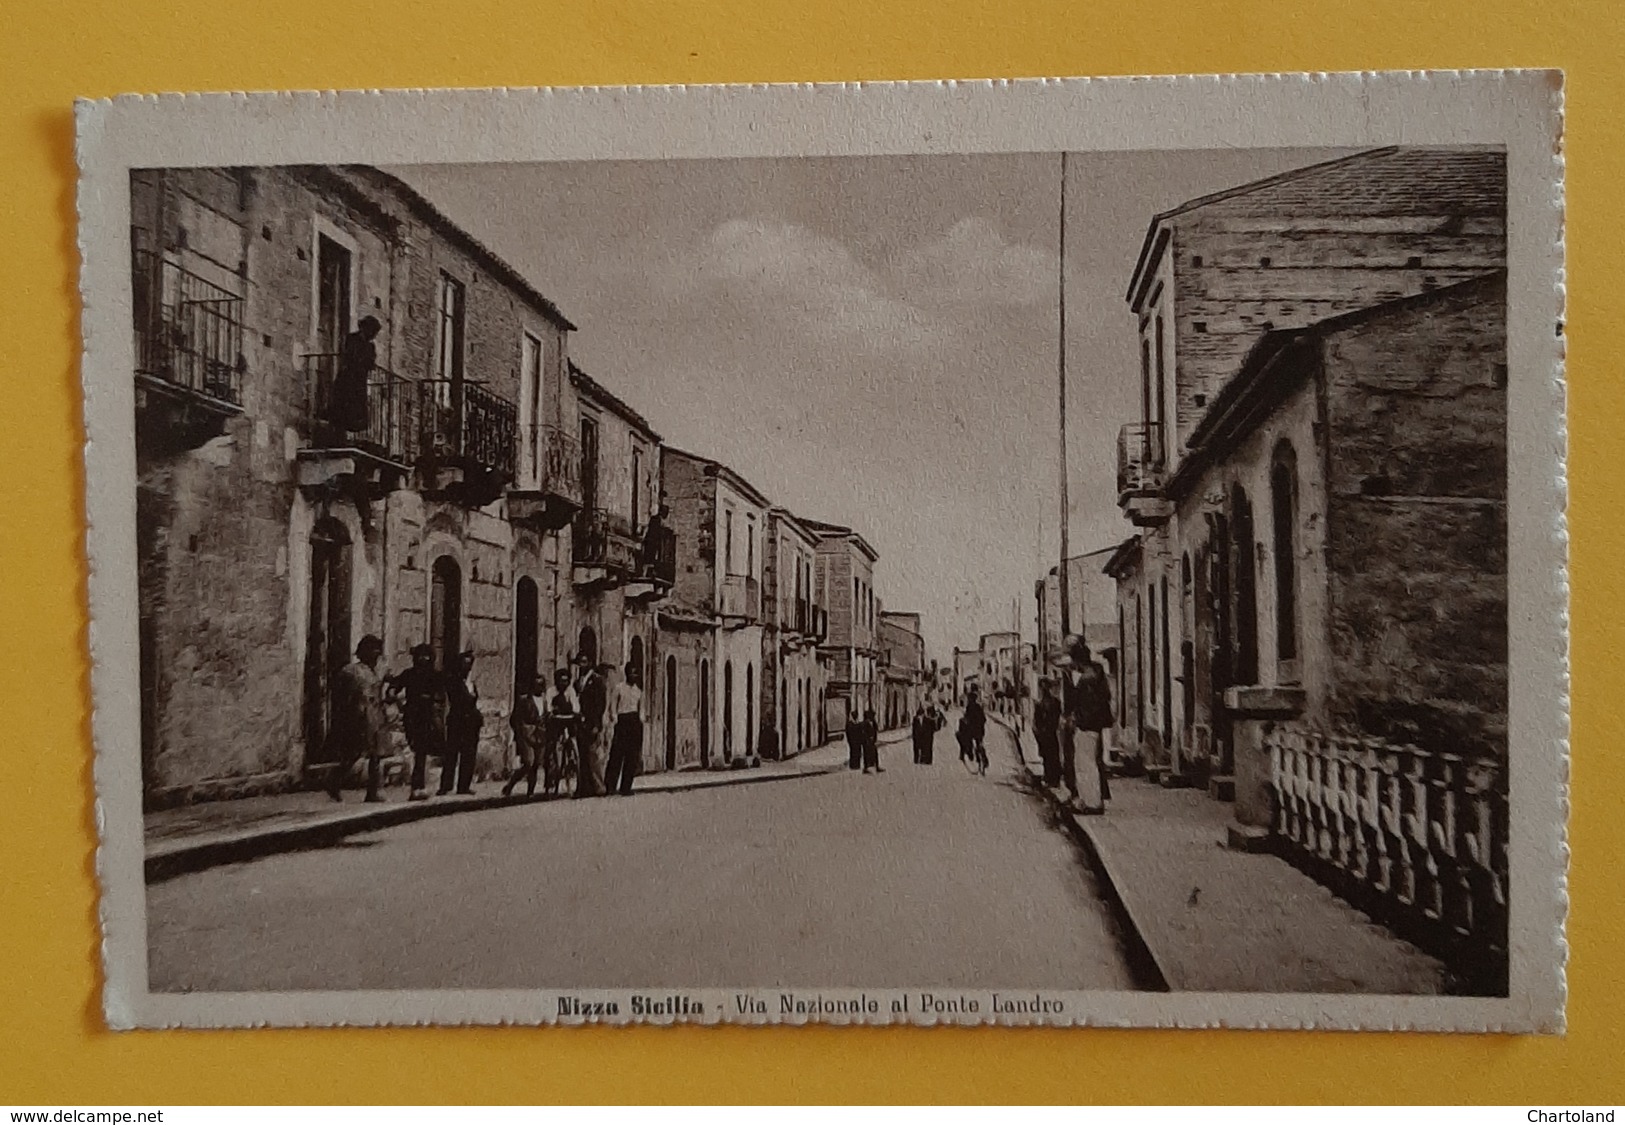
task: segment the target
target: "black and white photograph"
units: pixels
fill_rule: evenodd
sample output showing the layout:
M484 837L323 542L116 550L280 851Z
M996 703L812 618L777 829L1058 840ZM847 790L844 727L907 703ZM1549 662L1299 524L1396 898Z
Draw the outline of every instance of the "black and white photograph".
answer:
M1405 76L734 90L311 96L245 110L242 99L100 103L80 110L89 506L108 1021L115 1026L437 1022L1134 1024L1551 1030L1561 1027L1565 669L1559 100L1547 74Z

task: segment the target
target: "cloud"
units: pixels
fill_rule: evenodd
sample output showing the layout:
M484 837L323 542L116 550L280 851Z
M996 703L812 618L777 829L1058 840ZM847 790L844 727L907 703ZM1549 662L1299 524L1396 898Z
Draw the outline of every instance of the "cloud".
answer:
M1058 255L1050 250L1007 242L992 223L978 216L959 220L937 240L907 250L898 255L892 270L894 287L912 294L915 301L928 306L992 306L1021 307L1053 302L1056 296Z

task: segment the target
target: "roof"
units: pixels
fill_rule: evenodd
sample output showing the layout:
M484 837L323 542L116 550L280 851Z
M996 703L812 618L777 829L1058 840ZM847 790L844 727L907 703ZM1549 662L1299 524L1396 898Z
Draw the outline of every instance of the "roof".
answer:
M554 303L539 292L517 270L465 230L402 180L371 165L354 164L341 166L349 173L371 181L399 198L417 218L435 229L495 276L520 293L539 312L564 330L575 330L575 326Z
M701 465L705 474L725 481L752 502L764 508L772 509L771 501L737 472L719 461L673 447L668 447L665 451L667 456L675 455Z
M662 440L642 415L584 371L572 359L568 365L571 382L589 398L618 416L656 443Z
M1166 225L1171 219L1200 210L1218 209L1227 214L1321 212L1334 200L1337 212L1347 215L1504 215L1506 210L1506 159L1504 149L1484 147L1431 147L1391 146L1317 163L1196 198L1152 217L1124 297L1132 305L1138 305L1137 291L1143 295L1149 267L1166 241Z
M790 528L809 545L816 545L817 537L806 525L804 521L787 509L779 506L770 509L769 515L774 520L782 523Z
M911 632L918 633L922 620L922 616L919 612L907 611L881 610L880 617L882 622L896 625Z
M1330 317L1306 327L1268 331L1253 346L1235 377L1226 382L1200 419L1187 444L1187 453L1166 486L1170 496L1184 495L1213 459L1215 447L1249 428L1258 411L1270 409L1293 388L1310 367L1306 364L1292 365L1291 361L1317 347L1323 338L1345 328L1408 309L1422 308L1481 292L1489 293L1505 285L1506 269L1498 269L1472 279Z
M861 534L849 527L803 517L801 521L821 539L844 538L854 542L873 564L878 561L878 552L865 540Z

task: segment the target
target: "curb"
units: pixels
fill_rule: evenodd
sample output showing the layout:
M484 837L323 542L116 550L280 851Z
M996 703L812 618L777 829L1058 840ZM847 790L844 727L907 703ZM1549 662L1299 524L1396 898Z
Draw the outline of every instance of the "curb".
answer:
M1172 990L1166 971L1144 936L1144 932L1127 903L1092 833L1068 805L1048 789L1028 768L1019 735L1003 716L989 716L1006 730L1016 745L1019 762L1032 791L1041 796L1057 821L1082 850L1100 887L1104 901L1117 922L1122 935L1125 959L1139 989L1143 991L1167 992Z
M245 831L238 835L180 844L145 855L144 879L150 885L217 866L250 861L271 855L333 846L347 837L414 822L465 813L553 803L570 797L507 797L495 796L470 799L393 803L381 808L321 822ZM737 777L721 781L698 781L633 791L632 796L672 793L820 777L846 768L842 765L799 772Z

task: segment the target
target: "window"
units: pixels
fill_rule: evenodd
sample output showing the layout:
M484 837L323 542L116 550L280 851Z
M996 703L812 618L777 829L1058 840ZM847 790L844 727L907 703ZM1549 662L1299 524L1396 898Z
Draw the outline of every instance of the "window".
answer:
M749 577L755 577L755 533L756 529L754 517L747 515L747 554L745 574Z
M1151 348L1150 341L1142 338L1141 354L1142 398L1142 421L1148 425L1152 420L1151 405L1152 401L1151 382Z
M1157 603L1156 588L1152 585L1148 602L1148 631L1151 641L1149 648L1149 673L1148 696L1153 706L1157 699L1158 671L1158 648Z
M634 444L632 451L631 512L632 525L635 531L641 526L641 514L643 467L643 451L633 438Z
M724 508L724 573L733 574L733 512L731 508Z
M1296 582L1296 533L1297 511L1295 454L1290 444L1283 443L1276 449L1271 472L1272 539L1276 593L1276 636L1278 661L1296 661L1298 654L1298 617Z
M436 393L443 403L449 404L451 400L451 383L463 379L464 369L465 293L463 284L442 271L440 277L438 307L438 339L436 377L440 382Z
M1160 426L1166 423L1165 409L1166 405L1165 386L1165 345L1164 322L1160 313L1155 321L1156 373L1156 421Z
M520 399L518 406L522 460L520 471L525 482L539 487L541 474L539 433L542 342L529 332L523 332L521 342Z

